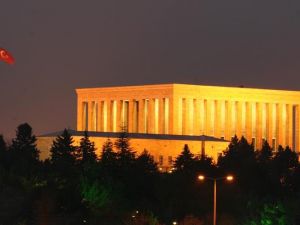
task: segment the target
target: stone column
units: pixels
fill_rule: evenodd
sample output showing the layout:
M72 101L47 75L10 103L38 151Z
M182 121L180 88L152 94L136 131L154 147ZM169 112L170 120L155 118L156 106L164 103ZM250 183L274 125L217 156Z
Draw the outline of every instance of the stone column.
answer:
M106 107L106 117L107 125L105 131L110 132L114 131L113 130L113 121L112 123L113 117L113 112L112 108L113 104L112 99L111 101L110 99L105 101Z
M124 124L121 122L123 122L121 118L122 118L122 115L123 101L119 100L113 100L111 103L112 109L111 113L112 123L112 131L115 132L120 132L123 128Z
M131 133L133 132L133 127L135 122L134 119L134 100L130 99L132 100L129 100L128 118L128 132Z
M165 134L165 103L164 98L160 98L158 99L159 103L158 102L159 106L159 111L158 115L159 119L158 128L158 133L161 134Z
M98 131L99 127L98 125L99 121L99 119L98 115L99 117L98 104L99 106L98 101L94 101L93 106L93 131L96 131L94 132Z
M145 101L144 99L140 99L139 102L139 106L138 121L139 121L138 128L138 133L145 133Z
M222 102L220 100L216 100L215 102L214 100L215 105L214 122L214 135L216 138L220 138L221 136L221 107Z
M250 102L246 102L246 119L245 117L246 121L246 138L249 143L253 142L252 141L252 103Z
M300 110L300 105L296 105L295 110L296 110L295 115L295 151L298 153L300 153L300 112L299 108Z
M225 133L226 133L225 129L226 123L225 125L226 121L225 123L226 119L226 107L225 102L223 99L221 102L221 109L219 117L220 115L220 137L221 137L225 138Z
M227 140L231 140L232 136L232 102L228 100L226 100L225 103L225 139Z
M82 131L83 129L83 117L82 100L79 98L77 98L77 129L78 131Z
M293 148L294 144L293 143L293 105L291 104L287 104L286 107L286 145L287 145L291 148Z
M173 104L173 108L174 124L173 124L175 132L177 132L174 134L181 135L183 134L182 129L183 118L182 111L182 98L175 98Z
M159 133L159 101L156 97L154 100L154 118L153 116L154 122L154 133L157 134Z
M273 132L273 103L268 103L266 107L267 112L266 113L267 120L266 125L266 138L268 142L270 145L271 146L272 146Z
M148 133L152 133L153 135L154 131L154 118L155 120L154 113L154 99L149 99L148 114Z
M140 101L138 100L133 100L133 112L132 116L133 115L132 123L133 129L132 127L132 132L137 133L139 132L139 122L140 124L139 117L139 107Z
M168 121L169 125L169 134L177 134L177 127L176 123L178 115L178 111L176 110L178 110L177 105L175 102L174 98L173 96L169 98L169 123Z
M263 103L259 102L257 103L256 104L256 138L257 148L260 149L261 149L262 145L262 104Z
M243 114L242 109L242 104L244 104L240 101L238 101L237 104L236 111L237 109L236 114L236 119L237 117L236 124L236 134L238 137L239 139L242 135L242 123L243 117L242 112Z
M170 100L169 98L165 98L164 101L164 125L165 129L164 127L164 132L165 134L169 134L170 132Z
M186 134L189 135L193 135L193 124L194 110L193 99L191 98L187 98L186 101L186 108L185 112L186 118L185 124L186 128Z
M194 102L194 115L193 124L194 122L193 131L194 135L201 135L200 130L200 125L201 119L200 121L201 116L204 116L199 114L201 114L200 111L200 101L199 99L195 99Z
M205 109L206 114L205 117L205 135L211 136L215 135L213 133L212 120L212 116L215 116L213 115L212 114L212 100L206 100Z
M97 126L98 130L96 130L102 132L103 130L103 103L102 101L98 101L98 111Z
M93 101L89 101L88 104L88 131L93 131L93 118L94 120L93 115Z
M205 100L203 99L201 99L199 100L200 106L199 105L200 111L199 117L200 121L200 135L206 134L205 133L206 130L205 125L206 118L205 105Z
M182 116L182 134L185 135L187 134L187 125L188 127L187 120L188 120L187 117L188 107L187 100L186 98L182 98L182 108L181 112Z
M283 115L282 117L283 111L283 105L282 103L278 103L277 106L277 116L276 114L277 118L276 121L277 125L276 128L277 126L276 139L277 145L275 149L277 150L277 146L279 145L283 145L281 146L285 147L285 143L284 143L285 141L283 137L284 136L283 125Z
M144 116L145 122L144 127L145 125L145 133L149 133L150 132L149 125L149 124L151 120L150 109L150 105L151 99L147 99L146 101L145 99L145 106L144 110L145 110Z

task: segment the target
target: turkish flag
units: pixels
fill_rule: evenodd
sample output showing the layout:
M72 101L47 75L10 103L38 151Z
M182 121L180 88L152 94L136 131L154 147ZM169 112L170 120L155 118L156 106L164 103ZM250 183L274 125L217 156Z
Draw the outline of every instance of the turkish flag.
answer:
M0 60L2 60L7 63L10 64L14 64L14 60L15 61L11 54L9 53L8 52L8 51L2 48L0 48Z

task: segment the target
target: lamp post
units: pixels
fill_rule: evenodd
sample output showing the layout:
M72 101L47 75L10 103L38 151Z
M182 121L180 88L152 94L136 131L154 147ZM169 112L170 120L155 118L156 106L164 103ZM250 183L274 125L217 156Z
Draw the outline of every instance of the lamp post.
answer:
M214 185L214 193L213 210L213 225L216 225L216 218L217 210L216 212L217 206L217 182L218 180L222 180L224 179L230 182L231 182L235 179L234 178L232 175L228 175L224 177L216 177L218 178L210 177L206 177L203 175L199 175L198 178L200 181L204 181L206 179L213 181Z

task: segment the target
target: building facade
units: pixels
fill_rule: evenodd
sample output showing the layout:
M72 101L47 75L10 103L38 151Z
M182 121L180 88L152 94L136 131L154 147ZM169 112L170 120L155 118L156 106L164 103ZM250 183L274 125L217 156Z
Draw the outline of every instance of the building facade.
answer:
M248 141L253 142L256 148L261 148L263 140L267 140L273 148L277 149L278 145L289 146L295 151L299 152L300 135L299 131L300 123L299 119L300 91L273 90L235 87L224 87L180 84L161 84L157 85L150 85L94 88L76 89L77 97L77 131L87 130L97 132L120 132L122 128L126 128L129 133L155 134L166 135L180 135L197 136L204 135L226 140L230 140L234 135L246 137Z
M182 152L184 145L187 143L191 151L195 156L205 154L211 157L215 160L217 160L218 155L227 148L228 142L223 140L211 137L205 136L175 135L144 134L134 133L127 133L130 140L130 145L138 156L145 149L151 154L158 166L159 170L165 172L172 171L174 161L178 155ZM90 140L95 143L96 153L99 157L102 152L102 146L109 138L112 142L116 141L120 134L116 132L89 132ZM40 158L43 160L50 157L50 149L53 142L57 136L62 134L62 131L44 135L38 137L37 146L40 151ZM75 146L79 146L80 140L83 136L84 131L79 131L69 130L68 132L72 135Z
M230 140L235 134L239 137L244 136L248 141L253 142L257 149L261 148L263 140L267 140L273 148L277 149L278 145L289 146L295 151L299 153L300 133L299 109L300 105L300 91L290 91L232 87L224 87L178 84L162 84L157 85L148 85L77 89L77 131L69 130L75 140L74 145L79 145L80 140L83 136L83 131L87 130L91 139L95 144L99 157L103 145L108 138L115 141L122 130L126 129L130 139L130 144L138 155L145 149L153 156L161 171L171 171L175 158L183 151L184 144L188 144L192 153L196 155L206 155L213 158L216 163L218 157L228 146ZM50 158L50 149L54 139L63 132L56 132L50 134L38 136L37 145L41 152L41 159Z

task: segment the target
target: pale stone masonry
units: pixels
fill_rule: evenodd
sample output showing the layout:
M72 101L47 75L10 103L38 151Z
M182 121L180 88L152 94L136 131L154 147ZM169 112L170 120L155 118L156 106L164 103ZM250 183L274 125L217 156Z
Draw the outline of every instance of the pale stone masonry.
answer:
M275 149L280 145L284 146L288 145L293 149L298 151L300 138L299 129L300 124L299 119L300 91L289 91L234 87L225 87L179 84L161 84L155 85L128 86L96 88L76 89L77 97L77 131L84 130L106 132L118 132L122 127L126 127L129 133L138 133L184 135L205 135L228 140L236 134L238 137L245 136L249 142L253 141L256 147L260 148L264 139L268 141Z
M141 153L145 149L153 156L161 171L170 171L176 158L182 151L185 144L187 143L192 153L199 156L204 153L216 160L219 154L228 147L228 142L223 140L211 137L205 136L168 135L129 133L130 145L137 155ZM117 139L120 134L115 132L89 132L90 140L95 143L97 156L101 156L102 146L108 138L113 142ZM50 155L50 151L49 151L53 141L57 136L62 134L62 131L37 137L38 139L38 147L41 151L40 157L43 159L47 159ZM83 131L77 131L69 130L69 132L72 136L74 140L74 145L78 146L83 135Z
M172 167L174 160L182 151L184 144L188 144L192 152L196 155L205 154L213 158L216 163L218 157L227 147L230 140L234 135L246 137L249 142L253 142L257 149L261 148L263 140L267 140L273 148L277 149L278 145L289 146L295 151L299 153L300 133L299 109L300 105L300 91L273 90L238 87L225 87L179 84L159 84L155 85L146 85L76 89L77 97L77 131L71 131L77 145L84 131L87 130L96 146L98 155L101 155L102 146L107 139L115 140L122 129L126 129L131 139L132 146L138 155L145 149L151 153L162 171L169 171ZM49 150L54 139L59 132L38 137L38 146L41 150L41 159L49 158Z

